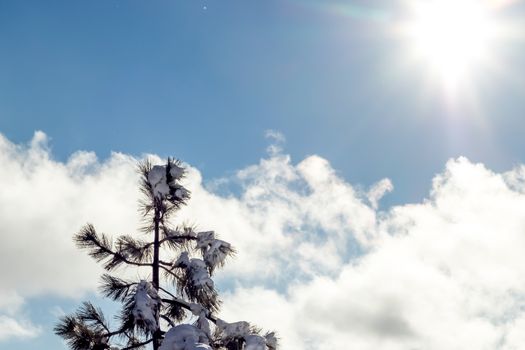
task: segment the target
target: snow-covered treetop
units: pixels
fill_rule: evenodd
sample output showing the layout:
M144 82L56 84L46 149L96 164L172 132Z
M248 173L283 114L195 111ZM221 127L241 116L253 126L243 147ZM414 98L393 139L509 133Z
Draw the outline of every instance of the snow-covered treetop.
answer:
M147 180L155 198L166 199L170 201L181 201L189 198L189 191L181 185L179 183L185 173L184 169L172 161L165 165L155 165L148 171Z
M115 242L107 235L97 233L93 225L86 224L74 238L80 248L85 249L110 272L122 266L139 267L139 277L146 269L152 272L136 281L128 281L109 274L102 275L102 294L124 305L118 317L119 325L115 330L111 330L101 311L89 303L85 303L76 314L63 317L55 329L56 333L64 338L72 350L120 350L143 349L151 344L155 350L277 350L277 342L273 333L262 334L246 321L229 323L217 318L220 302L212 277L218 267L222 267L228 257L234 255L235 251L231 244L218 238L214 231L196 232L192 227L172 228L168 221L169 215L177 211L190 197L189 191L180 184L185 172L180 162L169 159L165 165L151 165L148 161L141 165L142 183L141 189L147 199L140 203L145 223L143 230L152 240L136 239L128 235L118 237Z

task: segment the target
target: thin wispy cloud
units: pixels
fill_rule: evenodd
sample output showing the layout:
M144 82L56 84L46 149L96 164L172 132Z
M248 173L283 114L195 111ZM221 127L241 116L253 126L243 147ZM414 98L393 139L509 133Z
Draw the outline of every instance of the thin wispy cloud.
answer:
M33 325L27 321L23 322L18 321L14 319L4 315L0 315L0 341L13 338L33 338L37 336L41 333L41 330Z

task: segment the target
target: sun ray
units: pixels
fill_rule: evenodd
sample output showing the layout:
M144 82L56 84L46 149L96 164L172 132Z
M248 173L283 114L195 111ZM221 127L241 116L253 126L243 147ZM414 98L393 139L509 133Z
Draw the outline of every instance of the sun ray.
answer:
M411 52L417 61L427 65L433 75L437 75L442 82L449 88L455 87L481 67L491 60L492 45L497 35L497 23L493 15L496 2L492 1L458 0L431 0L429 1L419 1L412 6L410 17L404 24L403 32L410 40L412 48Z

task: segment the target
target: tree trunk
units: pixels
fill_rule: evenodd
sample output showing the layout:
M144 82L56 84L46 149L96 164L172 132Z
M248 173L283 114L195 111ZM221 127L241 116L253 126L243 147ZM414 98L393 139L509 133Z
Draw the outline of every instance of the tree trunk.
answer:
M152 272L152 283L157 292L159 291L159 259L160 261L159 252L160 248L159 239L160 239L159 234L160 211L156 206L155 210L154 225L154 244ZM159 318L157 315L157 324L159 324L159 331L154 334L153 347L154 350L158 349L160 345L160 327Z

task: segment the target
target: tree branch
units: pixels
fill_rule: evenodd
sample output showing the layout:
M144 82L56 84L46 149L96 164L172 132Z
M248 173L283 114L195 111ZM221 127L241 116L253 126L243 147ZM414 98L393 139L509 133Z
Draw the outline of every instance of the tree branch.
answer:
M168 268L162 265L159 265L159 267L165 271L167 273L168 273L174 277L177 278L176 274L174 273L173 273L172 269L168 269Z
M190 235L177 235L175 236L169 236L164 238L159 241L161 244L167 241L187 240L196 240L198 239L194 236Z
M159 316L169 323L171 327L175 327L175 323L173 323L169 317L165 315L163 315Z
M113 257L104 263L105 270L111 270L116 267L121 263L125 263L129 265L141 266L142 267L152 266L152 263L141 263L130 260L119 251L113 251L111 247L112 245L111 241L103 234L99 238L92 224L87 224L74 238L74 239L78 247L90 250L89 254L98 261L104 260L110 257Z
M153 338L152 338L148 340L140 343L135 344L131 346L120 349L122 350L128 350L133 349L146 345L150 343L155 339Z
M173 294L167 290L161 287L159 287L159 291L160 290L172 297L172 298L177 299L177 297Z
M192 311L190 304L180 299L176 298L174 299L161 299L162 301L167 303L176 304L190 311ZM206 312L206 318L207 318L214 323L218 322L216 317L212 315L210 311L203 307L203 308Z

